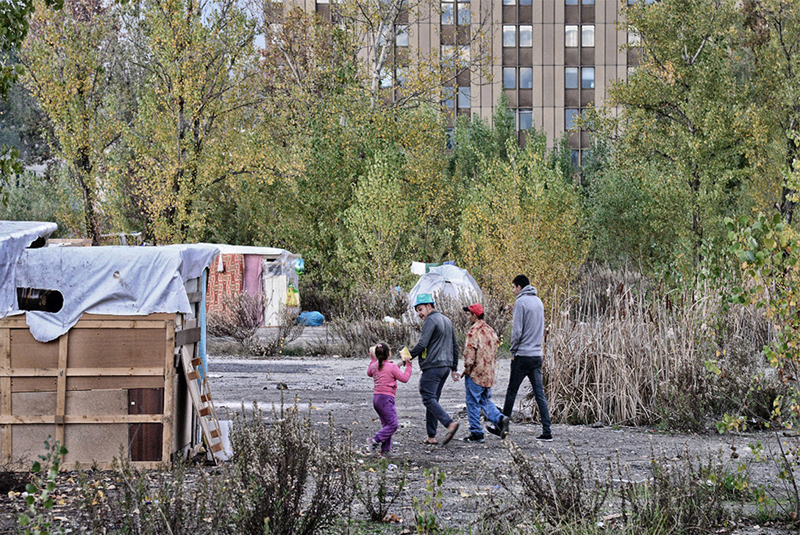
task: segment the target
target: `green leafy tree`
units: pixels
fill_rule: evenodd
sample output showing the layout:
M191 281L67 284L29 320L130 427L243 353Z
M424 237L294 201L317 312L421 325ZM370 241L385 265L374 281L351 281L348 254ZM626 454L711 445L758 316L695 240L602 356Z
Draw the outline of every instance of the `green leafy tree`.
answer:
M649 196L661 192L668 196L652 198L654 203L664 203L669 209L642 210L636 218L662 218L650 226L665 229L666 242L648 239L650 246L668 249L670 267L688 272L701 261L703 248L709 243L722 243L722 218L748 208L752 204L751 189L755 173L748 159L751 147L745 133L748 121L745 109L747 85L742 75L744 58L733 53L741 30L739 13L733 0L666 0L653 4L638 2L625 10L628 31L639 36L640 42L634 49L641 62L626 81L613 84L610 90L610 105L620 109L617 116L589 113L585 125L615 142L614 164L618 172L612 179L632 181L627 189ZM600 187L595 193L614 192Z
M555 288L569 286L587 255L587 244L583 236L583 208L580 193L570 177L564 177L559 167L549 165L544 136L531 131L525 149L518 149L513 141L508 143L509 162L497 159L487 162L477 185L467 194L462 208L459 249L464 264L483 287L496 294L510 296L510 281L519 273L529 273L544 299L550 296Z
M207 234L207 214L223 187L238 176L255 172L263 160L263 154L250 130L258 118L253 115L258 99L251 82L255 76L254 23L235 2L225 1L204 12L203 3L190 0L147 0L131 7L125 23L131 28L131 41L136 53L131 60L145 68L144 86L138 96L136 117L131 127L125 130L124 141L131 155L126 172L143 218L148 239L161 243L200 240Z
M114 64L120 58L115 54L118 22L114 7L98 0L72 0L60 10L46 10L44 2L36 3L39 8L31 19L30 32L20 52L20 59L26 67L23 82L36 98L52 125L57 144L53 151L66 167L71 182L82 198L82 219L74 225L73 232L91 238L97 245L101 231L100 192L106 183L106 152L119 138L121 126L114 109L107 106L107 98L113 87Z

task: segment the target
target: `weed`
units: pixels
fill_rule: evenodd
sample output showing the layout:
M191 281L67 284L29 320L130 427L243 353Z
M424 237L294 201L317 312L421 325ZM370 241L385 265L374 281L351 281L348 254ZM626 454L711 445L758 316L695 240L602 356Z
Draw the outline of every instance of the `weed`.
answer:
M579 458L570 444L574 457L572 461L567 461L560 453L555 453L556 464L542 453L541 465L535 466L514 442L507 440L503 443L509 452L523 492L517 495L520 511L539 511L543 520L552 525L574 522L594 522L598 517L611 491L610 468L604 479L601 474L588 457L584 462ZM505 486L506 482L500 481Z
M31 470L31 481L26 484L26 498L27 509L25 513L19 513L18 520L22 535L48 535L64 532L61 528L54 523L53 509L54 505L52 494L56 488L56 477L59 471L61 461L69 451L57 441L51 443L51 436L44 443L46 451L44 455L39 456L40 461L34 461Z
M365 508L373 522L383 522L390 509L403 493L407 485L407 476L409 468L408 462L404 461L401 470L391 464L383 458L360 472L355 480L355 496Z
M426 492L423 498L414 497L413 503L417 533L430 535L439 533L443 531L439 523L438 514L442 507L443 494L442 489L446 479L446 473L436 468L432 469L425 469L424 474L426 481Z

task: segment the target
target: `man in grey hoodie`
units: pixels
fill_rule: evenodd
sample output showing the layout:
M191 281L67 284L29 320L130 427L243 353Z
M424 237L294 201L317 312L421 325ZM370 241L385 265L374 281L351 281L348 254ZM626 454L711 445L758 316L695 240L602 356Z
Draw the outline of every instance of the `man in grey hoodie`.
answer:
M507 417L511 417L518 389L525 377L529 378L540 415L543 431L537 440L552 441L550 416L547 402L544 393L542 378L542 343L544 328L544 315L543 304L535 289L525 275L519 275L513 279L513 292L516 298L513 310L513 322L510 349L512 356L510 377L502 413Z
M447 428L447 433L440 444L444 445L452 439L459 426L440 405L439 401L443 387L450 374L455 382L460 377L457 372L459 349L451 320L435 310L434 302L430 294L418 294L414 304L415 310L423 322L419 341L410 351L412 358L420 357L420 366L422 373L419 385L419 389L426 412L427 444L437 444L436 437L438 422Z

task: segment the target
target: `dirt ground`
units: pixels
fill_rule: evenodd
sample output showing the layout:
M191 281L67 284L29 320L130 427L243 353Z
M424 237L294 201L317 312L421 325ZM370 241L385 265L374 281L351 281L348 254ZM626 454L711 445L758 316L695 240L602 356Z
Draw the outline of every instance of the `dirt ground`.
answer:
M230 418L244 406L249 413L255 401L270 420L273 409L280 410L281 398L287 407L296 403L301 412L308 413L324 435L331 413L338 429L349 431L356 446L360 447L381 427L372 406L372 379L366 376L368 359L350 359L330 357L285 357L261 360L216 356L211 356L207 365L211 390L220 420ZM416 364L409 384L400 384L396 398L400 427L395 436L392 463L401 466L406 458L410 464L408 489L390 511L403 521L387 528L391 533L413 533L413 497L425 495L425 468L437 467L446 473L441 519L447 526L464 528L478 517L489 496L508 496L500 483L515 481L509 455L498 438L487 433L485 444L468 444L460 440L468 434L463 382L447 381L441 401L445 409L455 415L461 426L454 440L446 446L429 446L421 444L426 435L423 408L418 391L420 372ZM519 421L529 410L515 412L509 439L519 445L531 461L542 466L546 459L558 466L558 455L572 462L577 454L586 469L589 461L601 471L607 470L609 459L617 459L630 469L625 476L637 481L647 477L647 468L653 455L679 460L687 455L703 457L717 456L735 468L738 462L754 461L749 445L760 441L768 454L776 449L776 434L767 432L743 433L738 435L700 434L671 434L645 428L553 425L554 442L537 442L542 426L529 421ZM20 497L0 495L0 535L15 533L16 514L22 504ZM751 462L750 474L753 484L777 484L774 463ZM502 406L510 365L508 358L499 361L494 402ZM731 530L738 535L790 533L779 526L749 524ZM58 511L60 516L71 517L69 499ZM517 401L517 410L530 387L524 383ZM359 518L357 503L353 512Z
M211 387L220 419L229 411L240 411L243 403L248 411L255 401L264 412L279 410L282 394L285 405L297 404L301 411L309 411L316 425L326 426L331 412L338 427L348 429L357 445L361 445L381 427L372 405L372 379L366 376L368 360L324 357L303 357L268 360L248 360L211 356L208 368ZM482 497L499 491L500 479L511 477L510 457L498 438L487 433L485 444L468 444L460 440L468 434L463 382L447 382L440 403L461 423L456 438L446 446L429 446L421 444L425 437L425 414L418 391L419 369L415 367L409 384L399 384L396 400L400 427L394 437L394 458L399 465L406 457L411 465L409 496L394 512L408 524L414 520L410 497L424 494L424 469L435 466L447 472L443 518L449 525L458 526L476 518ZM760 440L767 452L775 449L776 435L768 432L744 433L738 435L662 433L652 429L622 427L553 425L553 442L537 442L542 427L537 423L519 420L528 408L515 414L509 437L536 463L547 459L556 464L559 453L571 462L576 455L584 461L588 458L599 470L607 469L609 458L619 458L622 464L630 467L629 478L643 480L652 455L664 452L669 459L678 459L687 455L718 456L735 467L737 463L754 460L750 445ZM496 385L493 394L494 402L502 406L511 362L505 358L498 363ZM775 483L775 472L773 463L752 463L751 476L753 483ZM750 526L740 528L737 533L777 533L774 527ZM516 410L530 388L526 381L517 399ZM445 434L441 427L439 438Z

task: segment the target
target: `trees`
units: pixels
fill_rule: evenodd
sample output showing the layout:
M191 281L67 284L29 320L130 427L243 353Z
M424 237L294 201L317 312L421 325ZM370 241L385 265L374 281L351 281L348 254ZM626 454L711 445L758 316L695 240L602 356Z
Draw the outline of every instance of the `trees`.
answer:
M124 140L131 153L126 174L131 177L131 189L136 195L148 238L160 243L200 240L205 234L207 208L219 188L236 176L252 172L260 157L257 147L252 146L250 132L254 118L249 112L256 102L251 82L254 76L254 24L233 0L212 5L192 0L145 0L139 5L132 6L125 20L134 50L132 61L145 70L144 86L138 96L138 109L134 122L125 132Z
M477 184L465 195L460 224L460 253L464 264L483 287L494 293L510 294L510 282L516 274L524 272L533 273L541 296L551 296L556 287L565 287L571 283L587 255L587 244L583 236L583 208L579 192L569 177L563 177L559 168L548 165L544 136L532 132L525 149L518 149L512 140L507 146L509 161L494 159L487 161Z
M116 62L119 58L116 54L118 20L114 8L99 0L71 0L60 10L46 10L42 1L36 4L39 8L31 19L30 32L20 51L20 59L27 68L22 81L35 96L52 124L58 144L54 151L66 166L70 180L79 192L82 202L82 221L76 230L98 243L100 229L98 201L105 183L106 152L119 138L121 124L113 107L106 105L114 84L113 76Z
M750 160L752 138L747 135L747 86L742 75L744 59L735 54L740 27L736 3L730 0L665 0L654 4L637 3L626 11L628 29L641 37L637 49L641 62L627 81L614 84L610 91L610 104L621 109L618 117L590 114L586 124L615 143L613 162L618 166L617 180L636 180L647 194L663 191L674 204L671 210L651 210L647 216L664 218L656 226L673 227L674 242L656 245L670 248L673 267L689 270L701 260L704 244L721 241L723 216L747 209L751 203L755 173ZM663 199L651 198L651 202L660 203Z

